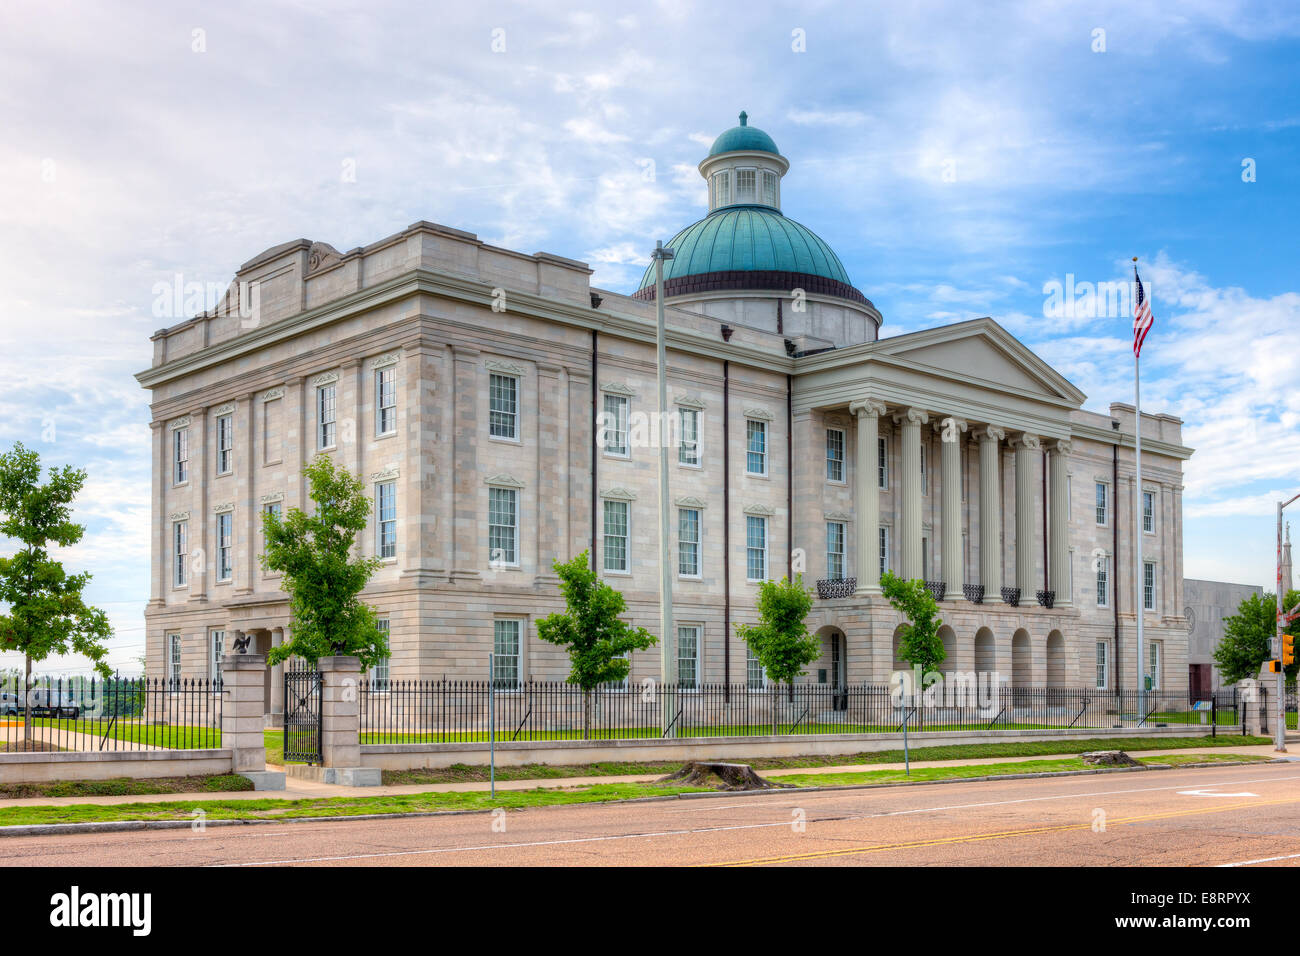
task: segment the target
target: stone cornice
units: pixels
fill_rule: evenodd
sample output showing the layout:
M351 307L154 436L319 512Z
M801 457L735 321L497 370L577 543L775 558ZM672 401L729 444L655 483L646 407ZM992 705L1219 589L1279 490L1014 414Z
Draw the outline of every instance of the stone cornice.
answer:
M311 384L315 387L319 387L331 384L337 383L340 377L337 372L327 372L312 377Z
M744 417L750 419L768 421L774 421L774 417L772 413L765 408L757 407L748 407L744 409Z
M260 397L263 402L283 398L285 394L285 388L281 387L276 387L265 391Z
M776 515L776 510L771 506L761 503L752 503L744 506L743 513L747 515L762 516L768 517Z
M625 383L612 381L610 382L605 382L600 385L600 391L627 397L635 397L636 393L632 388Z
M616 486L601 490L598 495L603 499L630 501L636 500L636 495L625 487Z
M369 368L373 370L397 365L400 357L399 353L393 352L372 359L369 363Z
M281 491L264 495L260 499L260 503L264 505L283 501L285 498L285 493Z
M211 414L215 416L219 416L231 414L235 411L236 406L234 402L230 402L217 407L212 410Z
M372 483L382 482L396 479L400 477L398 467L394 465L390 465L380 471L369 475L369 481Z
M191 423L191 416L185 416L171 422L168 427L172 430L177 430L189 427Z
M524 487L524 482L507 473L499 473L485 478L484 483L491 486L498 486L518 488Z
M211 511L215 514L231 513L235 510L235 506L233 502L226 502L224 503L214 504Z
M490 371L516 376L522 376L525 371L524 367L514 363L497 360L489 359L484 362L486 368Z
M675 499L675 503L678 507L701 510L707 507L707 502L699 497L693 496L688 496Z
M706 403L702 399L697 396L691 396L683 395L674 397L673 403L683 407L702 410L706 407Z

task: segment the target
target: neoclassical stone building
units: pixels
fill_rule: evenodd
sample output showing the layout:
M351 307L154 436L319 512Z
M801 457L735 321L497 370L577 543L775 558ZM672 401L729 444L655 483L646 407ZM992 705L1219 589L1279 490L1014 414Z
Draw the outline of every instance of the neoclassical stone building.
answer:
M153 396L153 583L147 618L149 674L205 677L237 633L251 633L262 650L282 639L289 624L286 594L259 566L262 512L304 505L303 465L319 452L332 455L372 487L376 511L361 550L384 561L367 594L391 631L391 678L485 677L488 650L498 651L500 679L561 679L568 658L535 637L535 619L560 607L552 563L589 549L596 568L626 595L631 619L657 632L657 450L653 275L631 296L591 287L586 264L545 252L530 255L487 245L473 234L422 221L386 239L345 252L304 239L273 247L242 266L220 307L155 333L153 367L137 376ZM811 622L826 650L805 679L832 683L886 680L895 663L896 614L878 592L882 567L932 583L941 605L950 668L996 670L1018 685L1135 688L1133 407L1114 403L1108 416L1082 410L1085 395L988 317L881 340L882 317L825 242L781 211L781 183L790 163L742 114L740 125L722 133L698 168L709 184L709 214L674 237L667 276L669 390L675 437L670 478L678 663L682 681L761 681L732 625L752 620L758 580L798 571L819 591ZM1182 590L1182 462L1190 456L1174 416L1143 415L1144 585L1140 594L1155 680L1163 690L1187 688L1187 637ZM659 675L658 650L634 656L632 678Z

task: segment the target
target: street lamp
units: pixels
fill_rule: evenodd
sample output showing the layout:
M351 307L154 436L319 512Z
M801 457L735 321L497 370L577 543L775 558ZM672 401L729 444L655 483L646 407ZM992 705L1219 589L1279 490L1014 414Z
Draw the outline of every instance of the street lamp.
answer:
M652 255L655 266L655 280L657 323L657 374L658 396L659 492L658 501L659 513L661 636L661 675L662 725L664 738L676 736L674 721L675 690L677 686L675 636L673 620L671 571L668 474L669 434L666 376L665 313L663 274L664 262L674 257L673 251L658 241Z

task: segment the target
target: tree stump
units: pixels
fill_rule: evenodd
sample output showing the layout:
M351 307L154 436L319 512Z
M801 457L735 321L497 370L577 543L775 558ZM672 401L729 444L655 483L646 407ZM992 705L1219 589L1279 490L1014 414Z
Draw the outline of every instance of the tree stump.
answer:
M675 773L662 778L656 782L708 787L722 791L760 790L790 787L794 785L774 783L759 776L749 765L723 762L688 761Z
M1112 751L1102 751L1088 752L1080 754L1080 759L1089 766L1106 766L1115 767L1119 766L1132 767L1143 766L1121 749Z

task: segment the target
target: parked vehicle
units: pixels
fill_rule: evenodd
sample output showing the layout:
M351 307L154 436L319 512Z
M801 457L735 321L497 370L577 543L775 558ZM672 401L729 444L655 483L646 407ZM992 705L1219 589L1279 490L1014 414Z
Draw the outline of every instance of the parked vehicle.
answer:
M38 687L30 691L32 717L76 718L80 716L82 705L78 698L70 691ZM7 692L0 696L0 714L21 716L26 712L27 702L27 695L20 691L16 694Z
M20 711L18 701L19 699L17 693L7 692L0 692L0 716L16 716Z

